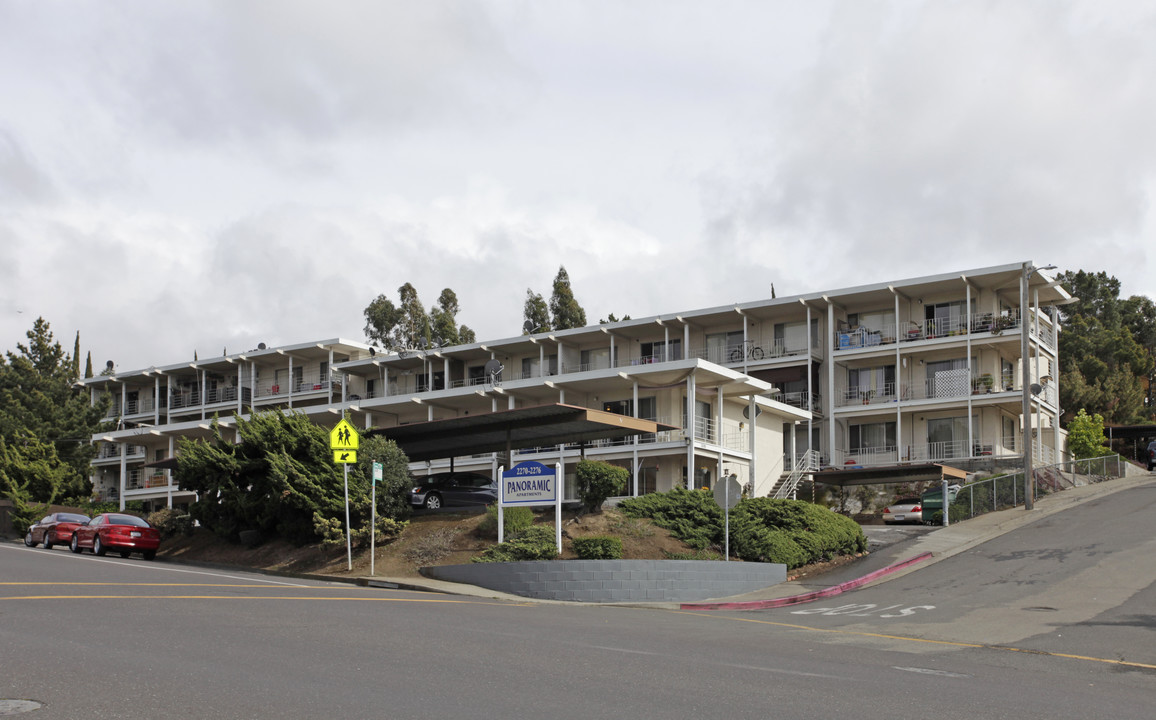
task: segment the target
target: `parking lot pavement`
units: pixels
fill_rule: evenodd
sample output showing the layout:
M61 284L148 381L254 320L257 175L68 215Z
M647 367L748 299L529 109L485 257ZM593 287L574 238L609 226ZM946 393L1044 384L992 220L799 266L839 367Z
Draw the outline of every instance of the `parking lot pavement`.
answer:
M868 551L873 553L900 542L925 535L938 529L937 527L911 524L913 525L863 525L862 529L868 541Z

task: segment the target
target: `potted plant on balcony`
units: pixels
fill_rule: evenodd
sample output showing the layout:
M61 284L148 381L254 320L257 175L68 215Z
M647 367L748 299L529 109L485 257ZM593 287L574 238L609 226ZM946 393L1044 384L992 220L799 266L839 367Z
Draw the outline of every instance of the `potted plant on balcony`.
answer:
M870 400L875 396L876 392L874 389L868 389L860 392L860 396L864 405L869 404Z
M979 379L981 384L985 387L986 393L991 394L994 384L994 376L990 373L983 373Z

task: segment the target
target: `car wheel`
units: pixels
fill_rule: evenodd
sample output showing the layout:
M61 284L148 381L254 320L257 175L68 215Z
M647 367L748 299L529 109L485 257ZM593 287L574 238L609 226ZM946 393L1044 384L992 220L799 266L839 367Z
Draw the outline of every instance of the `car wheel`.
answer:
M131 553L131 551L123 550L118 553L119 554L121 558L126 559L130 557Z
M45 549L52 549L54 545L51 539L51 532L46 532L43 541L43 545Z
M156 550L148 550L142 552L143 558L147 561L153 561L156 557Z
M439 495L430 493L426 498L424 502L424 507L427 509L438 509L442 507L442 502Z
M32 532L29 530L24 539L24 542L27 547L36 547L37 543L33 541Z
M79 545L78 540L78 536L75 534L71 537L69 546L71 551L74 553L79 554L82 552L82 548Z
M103 544L99 535L94 538L93 551L94 555L99 556L105 556L107 551Z

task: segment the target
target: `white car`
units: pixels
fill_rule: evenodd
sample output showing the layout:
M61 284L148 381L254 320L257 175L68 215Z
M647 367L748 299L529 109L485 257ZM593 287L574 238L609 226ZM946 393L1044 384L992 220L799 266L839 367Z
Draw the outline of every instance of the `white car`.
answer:
M908 497L898 499L883 509L883 520L885 524L912 523L920 524L923 520L922 503L920 497Z
M1156 467L1156 440L1149 443L1147 450L1147 468L1149 472L1153 471Z

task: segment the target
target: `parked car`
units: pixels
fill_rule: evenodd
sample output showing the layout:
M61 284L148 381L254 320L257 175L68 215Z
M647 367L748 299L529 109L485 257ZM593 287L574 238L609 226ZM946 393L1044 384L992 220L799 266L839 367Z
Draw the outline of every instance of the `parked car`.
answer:
M1149 472L1153 471L1156 467L1156 440L1149 443L1147 450L1147 468Z
M30 526L24 540L26 546L35 547L39 544L43 543L45 549L51 549L54 544L67 544L76 528L88 522L89 518L83 514L59 512L48 515Z
M80 553L86 548L90 548L96 556L104 556L110 549L118 552L122 558L127 558L133 552L140 552L146 560L154 560L160 543L160 533L145 520L136 516L120 513L105 513L96 516L86 524L79 526L72 534L70 540L70 549L75 553Z
M923 519L922 505L920 497L905 497L896 500L883 509L883 519L885 524L910 523L922 523Z
M414 506L430 509L438 509L444 507L478 507L498 502L497 484L490 478L482 474L473 472L441 472L422 478L415 478L415 485L410 494L410 503Z

